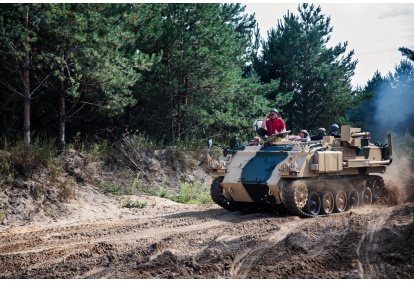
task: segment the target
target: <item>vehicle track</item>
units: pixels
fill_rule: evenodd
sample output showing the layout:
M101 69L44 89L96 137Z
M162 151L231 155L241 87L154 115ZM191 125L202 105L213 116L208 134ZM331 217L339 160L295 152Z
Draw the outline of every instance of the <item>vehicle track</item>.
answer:
M136 278L181 278L185 279L196 278L339 278L380 278L382 273L387 278L411 278L414 274L410 260L413 246L400 245L412 236L413 204L394 208L373 207L371 212L353 211L330 217L305 219L294 216L257 213L229 212L216 205L180 205L169 207L163 210L152 207L134 210L126 218L100 219L94 222L65 225L55 224L7 227L0 230L0 278L62 278L115 278L119 279ZM398 247L387 246L387 251L394 248L392 258L382 250L385 242L392 244L386 237L394 237L400 240ZM389 232L397 224L398 234Z
M248 248L240 253L236 255L230 273L232 277L244 279L248 277L248 274L251 269L268 250L270 250L284 240L288 234L292 232L302 222L298 221L296 222L290 222L286 223L282 226L277 227L276 231L268 231L268 233L260 233L261 238L257 245L260 248Z
M378 257L377 253L379 246L379 234L383 226L386 222L390 214L382 214L368 222L367 231L362 235L360 240L358 244L356 252L358 256L359 274L362 279L379 278L384 278L386 275L386 271L383 264Z

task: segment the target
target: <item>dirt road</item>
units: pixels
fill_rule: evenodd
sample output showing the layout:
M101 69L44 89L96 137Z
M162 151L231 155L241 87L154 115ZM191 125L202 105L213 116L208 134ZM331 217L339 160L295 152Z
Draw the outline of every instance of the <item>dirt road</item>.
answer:
M184 205L153 197L144 209L129 209L116 207L115 202L102 199L82 206L77 205L70 217L50 222L35 221L29 225L0 227L0 278L238 278L414 278L414 202L396 206L378 205L324 218L304 219L292 216L267 214L246 214L239 212L229 212L215 205Z

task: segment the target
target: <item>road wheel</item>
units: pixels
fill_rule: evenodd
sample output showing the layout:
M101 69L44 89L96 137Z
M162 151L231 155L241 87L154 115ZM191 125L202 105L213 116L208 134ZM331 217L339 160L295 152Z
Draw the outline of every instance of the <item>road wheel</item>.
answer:
M375 179L371 182L369 187L371 188L372 192L372 201L374 202L381 198L383 196L385 188L384 181L382 178L377 178L379 179Z
M339 191L341 192L336 193L335 198L335 204L334 208L335 212L336 212L340 213L345 211L347 207L347 196L345 192L343 191Z
M316 217L313 215L309 214L304 211L304 209L307 203L308 197L308 190L306 185L302 182L298 182L294 181L295 182L285 182L282 186L282 196L283 202L287 210L290 214L305 217Z
M365 207L363 206L368 206L372 204L372 192L370 188L369 187L365 187L360 193L360 206Z
M324 214L329 214L333 212L334 206L334 197L332 193L328 191L324 191L326 192L321 192L319 193L321 200L321 213Z
M305 212L310 213L308 214L313 215L315 216L319 214L321 206L321 200L318 193L316 192L309 192L308 199L308 200L305 207L304 208Z
M294 195L296 206L301 209L304 208L307 202L308 196L308 191L307 186L303 183L295 183L294 186Z
M347 210L353 209L357 207L358 207L359 203L359 195L357 191L358 190L353 189L349 192L348 197L348 201Z

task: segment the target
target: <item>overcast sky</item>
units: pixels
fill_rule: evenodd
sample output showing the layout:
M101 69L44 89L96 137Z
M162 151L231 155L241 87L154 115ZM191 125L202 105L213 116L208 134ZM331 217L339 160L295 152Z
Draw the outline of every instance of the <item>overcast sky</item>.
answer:
M414 51L414 0L413 3L401 3L397 4L385 3L351 3L347 4L327 3L315 3L316 6L320 5L322 14L332 17L330 25L333 29L330 42L331 46L348 41L347 53L351 50L355 50L354 60L358 58L358 62L352 82L353 86L359 85L364 86L377 70L384 76L390 72L394 72L394 67L399 64L401 60L407 58L397 49L400 47L407 47ZM298 14L297 7L298 3L275 3L268 2L264 3L243 3L246 7L246 13L251 14L255 13L255 17L257 21L263 38L267 38L267 31L276 27L277 19L283 19L283 16L289 11Z

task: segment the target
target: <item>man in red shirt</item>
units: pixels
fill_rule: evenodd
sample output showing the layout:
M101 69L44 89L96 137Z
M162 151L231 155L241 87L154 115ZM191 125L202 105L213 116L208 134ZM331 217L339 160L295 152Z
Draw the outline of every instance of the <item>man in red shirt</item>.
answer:
M269 114L266 114L266 116L263 123L262 122L261 128L267 128L267 135L270 136L274 134L275 134L286 131L286 128L284 120L278 117L278 111L275 109L271 109Z

